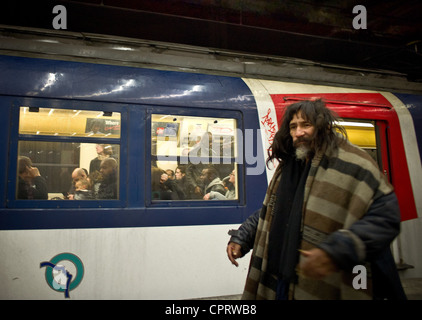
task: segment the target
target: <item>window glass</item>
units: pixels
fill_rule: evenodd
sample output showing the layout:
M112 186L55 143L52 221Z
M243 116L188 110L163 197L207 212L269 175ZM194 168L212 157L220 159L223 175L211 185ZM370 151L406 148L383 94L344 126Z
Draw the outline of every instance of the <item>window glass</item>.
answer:
M104 200L119 199L119 166L120 148L119 139L110 139L106 141L115 141L118 143L104 143L103 137L120 137L120 114L114 113L108 118L101 112L102 116L92 117L100 112L41 108L29 111L30 107L21 107L20 112L17 168L16 199L57 200ZM39 136L42 141L31 139L33 135ZM89 142L85 142L83 137L90 137ZM98 138L98 143L92 142L92 138Z
M88 137L105 138L120 138L120 113L112 112L61 109L48 108L20 107L19 134L43 135Z
M236 153L236 119L230 118L219 118L153 114L151 128L151 145L152 165L151 178L152 200L229 200L238 199L238 190L237 165L235 161Z
M367 153L371 155L373 159L377 162L377 150L376 133L374 124L370 121L358 120L346 120L338 123L345 128L350 142L364 149Z

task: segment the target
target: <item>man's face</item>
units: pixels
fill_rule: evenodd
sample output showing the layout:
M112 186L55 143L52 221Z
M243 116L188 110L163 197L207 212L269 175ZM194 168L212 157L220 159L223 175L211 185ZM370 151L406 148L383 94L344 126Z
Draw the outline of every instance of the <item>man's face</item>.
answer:
M113 170L113 169L112 165L111 165L107 163L101 163L100 170L101 174L105 177L107 177L112 174Z
M26 167L25 171L21 174L20 173L21 178L22 178L26 181L30 182L31 181L33 177L32 178L31 171L32 167Z
M179 171L181 170L177 168L175 172L175 177L177 180L181 180L183 178L184 174L181 173L183 172Z
M234 170L230 173L229 182L231 182L233 184L235 184L235 170Z
M302 151L305 153L305 157L312 149L312 145L315 128L313 124L309 121L303 118L302 114L303 113L299 112L294 115L289 125L290 130L290 134L293 140L293 145L296 150L300 152ZM302 155L297 158L303 158Z
M73 183L75 183L79 181L79 180L86 179L87 177L85 173L80 173L79 171L75 171L72 173L72 177Z
M96 150L97 154L99 154L104 151L104 150L103 146L102 146L98 144L96 146Z

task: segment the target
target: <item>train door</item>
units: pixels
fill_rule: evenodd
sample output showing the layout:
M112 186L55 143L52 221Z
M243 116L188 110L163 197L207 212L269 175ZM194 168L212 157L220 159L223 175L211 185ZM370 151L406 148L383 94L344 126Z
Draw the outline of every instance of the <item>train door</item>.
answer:
M389 180L391 182L390 170L388 153L387 128L387 124L385 121L369 120L345 119L339 123L346 129L349 141L365 150L377 163L380 169Z

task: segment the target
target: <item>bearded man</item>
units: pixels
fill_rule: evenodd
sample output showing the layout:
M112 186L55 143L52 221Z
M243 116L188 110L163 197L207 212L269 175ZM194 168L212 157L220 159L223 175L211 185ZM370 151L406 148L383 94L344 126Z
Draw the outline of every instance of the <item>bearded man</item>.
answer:
M249 271L242 299L406 299L389 246L400 230L400 216L397 198L393 189L372 158L363 150L347 141L346 133L332 113L321 100L297 102L287 107L279 130L276 134L268 155L267 164L276 159L279 164L270 183L261 209L250 216L238 229L229 231L231 238L226 250L229 260L237 266L236 259L242 257L253 248ZM362 285L357 285L353 269L357 266L367 272Z

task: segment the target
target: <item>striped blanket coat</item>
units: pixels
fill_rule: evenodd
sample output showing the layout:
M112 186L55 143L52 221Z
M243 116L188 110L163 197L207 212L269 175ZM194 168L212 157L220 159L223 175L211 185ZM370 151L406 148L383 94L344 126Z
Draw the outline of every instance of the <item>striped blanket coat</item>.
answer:
M345 230L355 222L365 215L373 201L379 197L391 193L393 189L372 158L363 150L344 140L336 150L320 152L314 156L305 186L302 220L302 234L301 249L308 250L315 247L327 236L331 233L338 230ZM267 273L268 241L273 215L273 208L275 203L276 191L282 175L282 165L279 165L268 187L257 228L252 256L245 288L242 299L276 299L277 279L275 275ZM298 276L298 283L290 285L289 298L294 299L371 299L371 282L368 278L368 290L355 290L352 286L352 281L356 274L340 271L326 277L322 280L315 280Z

